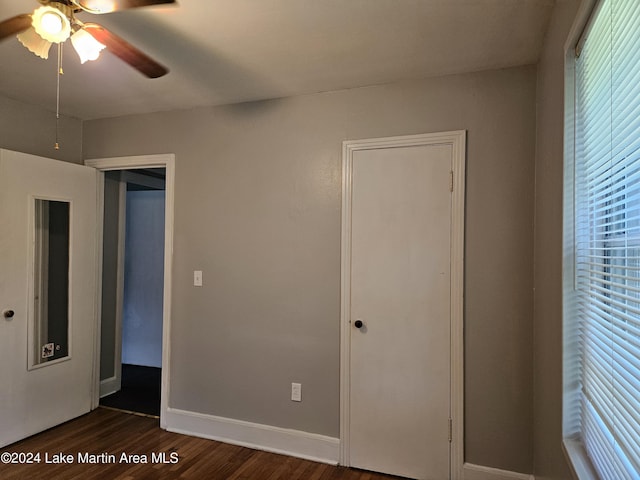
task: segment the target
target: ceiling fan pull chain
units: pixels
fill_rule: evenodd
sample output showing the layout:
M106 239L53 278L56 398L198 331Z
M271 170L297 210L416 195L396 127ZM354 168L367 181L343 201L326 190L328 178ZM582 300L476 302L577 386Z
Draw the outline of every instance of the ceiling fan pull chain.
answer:
M55 149L59 150L60 148L58 140L59 126L59 120L60 116L59 112L60 108L60 77L64 74L62 66L63 46L62 42L58 44L57 80L56 99L56 116L55 139Z

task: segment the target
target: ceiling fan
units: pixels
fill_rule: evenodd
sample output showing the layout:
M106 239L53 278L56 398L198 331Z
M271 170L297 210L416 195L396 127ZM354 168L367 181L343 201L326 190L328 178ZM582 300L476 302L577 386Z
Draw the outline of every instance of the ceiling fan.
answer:
M0 41L15 34L21 43L35 54L43 58L48 58L49 47L54 43L60 44L70 38L73 46L83 62L97 59L101 50L106 48L110 52L149 78L158 78L168 73L168 69L123 39L96 23L84 23L75 17L76 13L85 12L96 14L103 14L116 11L163 4L173 4L176 0L37 0L43 5L30 14L22 14L0 22Z

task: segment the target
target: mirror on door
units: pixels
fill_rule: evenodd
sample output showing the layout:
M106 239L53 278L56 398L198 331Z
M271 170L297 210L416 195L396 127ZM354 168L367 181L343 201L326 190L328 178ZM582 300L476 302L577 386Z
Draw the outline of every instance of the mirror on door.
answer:
M30 328L30 345L29 364L31 368L45 365L53 361L69 357L69 289L70 203L66 201L53 200L36 198L34 206L33 241L33 259L32 306Z

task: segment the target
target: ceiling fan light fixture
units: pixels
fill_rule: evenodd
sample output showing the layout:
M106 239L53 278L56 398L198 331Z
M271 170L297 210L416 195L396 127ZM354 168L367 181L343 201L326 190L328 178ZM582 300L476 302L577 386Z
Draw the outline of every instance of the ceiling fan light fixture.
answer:
M32 25L31 27L17 35L17 38L24 47L39 57L44 59L48 59L48 53L52 43L41 37L36 31Z
M35 10L32 15L32 25L36 32L44 39L52 43L60 43L66 41L69 37L71 33L71 26L69 20L65 14L56 8L49 6L44 6Z
M99 56L101 51L106 47L92 36L90 33L83 29L80 29L71 36L71 42L75 50L79 56L82 64L83 64L87 61L91 61L96 60Z
M116 10L116 2L113 0L72 0L73 3L79 6L84 10L90 13L103 14L112 12Z

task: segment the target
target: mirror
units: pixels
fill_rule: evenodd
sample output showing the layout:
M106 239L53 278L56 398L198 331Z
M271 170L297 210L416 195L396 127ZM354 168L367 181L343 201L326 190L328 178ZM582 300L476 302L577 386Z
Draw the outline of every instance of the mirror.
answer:
M33 304L32 367L69 356L69 290L70 202L35 199L34 247Z

